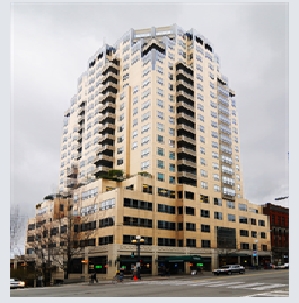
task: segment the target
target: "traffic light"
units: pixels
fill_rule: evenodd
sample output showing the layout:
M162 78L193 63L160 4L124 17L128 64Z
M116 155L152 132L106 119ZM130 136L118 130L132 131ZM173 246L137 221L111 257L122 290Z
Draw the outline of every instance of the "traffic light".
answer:
M134 252L131 253L131 258L134 258Z

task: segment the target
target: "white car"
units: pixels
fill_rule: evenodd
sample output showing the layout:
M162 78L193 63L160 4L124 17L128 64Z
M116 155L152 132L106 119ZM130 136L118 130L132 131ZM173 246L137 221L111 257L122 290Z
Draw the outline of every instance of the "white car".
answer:
M25 288L25 282L23 281L21 281L15 278L11 278L10 281L10 289L23 288Z
M284 263L284 267L285 269L289 269L289 263Z
M226 265L216 269L214 269L212 273L215 275L224 274L230 275L234 273L238 273L241 274L245 273L245 267L238 265Z

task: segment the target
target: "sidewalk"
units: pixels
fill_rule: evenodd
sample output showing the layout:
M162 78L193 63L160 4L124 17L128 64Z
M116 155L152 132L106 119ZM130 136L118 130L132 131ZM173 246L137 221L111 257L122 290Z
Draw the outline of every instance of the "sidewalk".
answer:
M97 282L92 283L88 281L89 282L81 282L81 281L70 283L65 283L60 285L56 285L53 287L62 287L74 285L95 286L105 285L115 283L119 283L134 282L138 283L140 281L148 281L169 280L193 280L197 279L201 277L204 278L209 277L211 273L210 272L206 272L206 273L194 275L186 275L188 274L178 275L162 276L154 275L156 276L149 275L141 276L141 280L135 281L131 280L131 276L125 276L124 278L124 282L115 282L111 280L100 280Z

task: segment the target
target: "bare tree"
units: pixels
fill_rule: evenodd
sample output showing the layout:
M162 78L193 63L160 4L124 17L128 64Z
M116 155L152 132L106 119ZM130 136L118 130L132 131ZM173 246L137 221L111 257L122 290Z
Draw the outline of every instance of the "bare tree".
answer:
M26 227L26 223L28 219L28 217L22 214L20 208L21 207L17 204L18 205L11 205L10 208L10 253L13 257L16 255L20 255L24 254L23 248L21 248L25 245L20 243L24 243L24 239L26 232L25 233Z

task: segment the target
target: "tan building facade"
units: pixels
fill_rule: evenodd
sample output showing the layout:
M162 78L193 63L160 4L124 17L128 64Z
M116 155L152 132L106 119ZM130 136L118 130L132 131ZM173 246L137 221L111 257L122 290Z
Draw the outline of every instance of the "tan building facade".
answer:
M42 212L47 224L55 225L59 231L65 226L68 241L56 240L56 254L61 266L56 265L57 275L65 270L65 262L72 262L70 275L86 277L94 271L106 277L111 277L119 266L125 266L128 271L134 263L140 262L143 273L156 274L166 264L175 273L181 272L188 273L191 268L203 265L204 269L210 270L224 263L235 262L249 266L270 257L270 240L268 219L258 205L254 205L244 198L240 158L238 126L235 92L229 87L227 78L220 73L219 59L209 41L194 30L186 31L174 25L169 27L129 31L113 46L105 45L89 59L87 71L78 79L78 91L71 100L71 106L65 113L61 150L61 163L59 193L53 200L46 199L39 207L48 211ZM136 247L131 241L139 234L145 243L141 245L140 261L136 259ZM200 265L191 259L179 260L183 256L201 255ZM108 178L113 171L117 173L123 170L123 175L113 181ZM36 240L27 242L28 249L37 245Z

